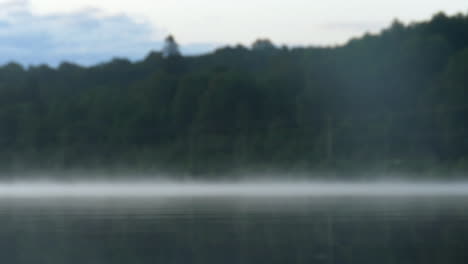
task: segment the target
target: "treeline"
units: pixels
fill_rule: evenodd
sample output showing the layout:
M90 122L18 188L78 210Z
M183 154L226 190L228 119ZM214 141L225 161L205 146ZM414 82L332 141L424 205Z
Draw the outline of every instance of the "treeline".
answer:
M447 16L440 12L429 21L405 25L397 21L378 34L367 34L342 46L296 48L278 47L267 40L259 40L251 47L238 46L221 48L210 54L195 57L169 56L154 51L141 61L133 63L125 59L118 59L91 67L83 67L70 63L63 63L55 69L44 65L25 68L13 62L0 68L0 166L5 170L25 167L47 169L113 167L175 169L193 173L239 167L319 169L342 167L425 168L442 165L464 169L468 167L468 15Z

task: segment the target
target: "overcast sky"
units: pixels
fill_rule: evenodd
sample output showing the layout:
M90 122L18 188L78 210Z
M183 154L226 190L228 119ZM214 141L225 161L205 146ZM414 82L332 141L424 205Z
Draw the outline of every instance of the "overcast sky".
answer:
M243 43L247 45L260 37L268 37L277 44L298 45L331 45L344 43L351 37L361 35L366 32L377 32L390 24L393 19L397 18L406 23L414 21L427 20L436 12L443 11L449 14L468 11L467 0L326 0L321 1L305 0L100 0L0 0L0 63L13 60L26 64L48 63L55 65L62 60L66 60L88 65L110 59L115 56L140 59L152 49L160 49L162 39L169 33L174 34L186 54L210 51L218 45Z

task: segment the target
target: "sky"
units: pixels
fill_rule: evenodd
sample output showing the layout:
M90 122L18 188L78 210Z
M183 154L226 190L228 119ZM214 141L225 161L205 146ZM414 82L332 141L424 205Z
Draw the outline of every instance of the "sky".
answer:
M427 20L436 12L443 11L448 14L468 13L468 6L466 0L330 0L322 1L302 0L109 0L0 0L0 64L14 61L27 65L47 64L56 65L63 61L73 62L84 65L89 65L109 60L115 57L124 57L134 60L142 59L149 51L161 49L164 38L169 34L173 34L180 45L184 54L196 54L208 52L219 46L241 44L248 45L258 38L268 38L277 44L294 46L303 45L331 45L342 44L353 37L359 36L367 32L375 33L388 26L396 18L406 23Z

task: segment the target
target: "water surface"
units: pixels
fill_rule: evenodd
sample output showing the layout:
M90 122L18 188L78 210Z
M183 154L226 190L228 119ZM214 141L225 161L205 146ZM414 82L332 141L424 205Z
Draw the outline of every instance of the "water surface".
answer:
M468 263L468 194L463 184L444 185L438 190L435 185L375 185L371 186L357 185L319 185L299 185L295 190L293 185L220 185L133 185L52 185L48 184L36 185L0 185L0 258L3 263L70 263L209 263L423 263Z

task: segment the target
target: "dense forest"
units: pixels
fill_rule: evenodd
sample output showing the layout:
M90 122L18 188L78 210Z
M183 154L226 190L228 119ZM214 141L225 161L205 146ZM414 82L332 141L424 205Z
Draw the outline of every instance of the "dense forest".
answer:
M187 57L178 54L176 41L170 36L165 50L151 53L141 61L135 62L119 58L89 68L65 62L56 68L45 65L24 67L13 62L0 67L0 168L4 171L27 169L126 168L140 170L175 170L192 174L226 171L237 168L250 168L295 170L364 169L425 171L436 168L464 171L468 166L468 14L449 16L439 12L431 20L406 25L396 20L391 26L377 34L366 34L343 45L331 47L279 47L265 39L256 41L250 48L240 45L220 48L209 54Z

